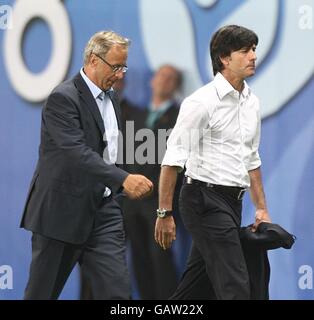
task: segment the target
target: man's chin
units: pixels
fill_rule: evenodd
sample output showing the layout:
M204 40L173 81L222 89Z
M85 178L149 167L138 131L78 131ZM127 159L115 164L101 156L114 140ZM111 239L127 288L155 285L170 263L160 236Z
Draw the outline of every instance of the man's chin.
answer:
M254 75L255 73L255 68L253 69L254 68L250 69L250 71L248 73L247 77L250 77Z

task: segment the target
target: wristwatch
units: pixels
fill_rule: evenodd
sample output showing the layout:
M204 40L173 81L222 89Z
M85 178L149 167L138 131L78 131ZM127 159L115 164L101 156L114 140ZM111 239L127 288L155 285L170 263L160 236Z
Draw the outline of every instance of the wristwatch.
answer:
M157 216L157 217L162 218L169 217L167 216L172 216L172 212L173 214L172 210L168 210L163 208L159 208L156 210Z

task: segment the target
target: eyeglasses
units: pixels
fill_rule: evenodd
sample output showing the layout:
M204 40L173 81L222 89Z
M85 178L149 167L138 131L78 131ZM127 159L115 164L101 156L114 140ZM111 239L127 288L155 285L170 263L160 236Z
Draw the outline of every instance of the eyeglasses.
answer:
M103 58L97 54L93 52L93 54L103 61L106 64L111 68L114 73L117 73L119 72L126 73L128 69L129 68L125 65L113 65L108 62Z

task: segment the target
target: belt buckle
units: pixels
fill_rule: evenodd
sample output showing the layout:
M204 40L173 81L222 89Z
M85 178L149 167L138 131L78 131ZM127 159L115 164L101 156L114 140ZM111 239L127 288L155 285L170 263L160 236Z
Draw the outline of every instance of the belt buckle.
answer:
M245 193L246 189L242 189L239 193L237 199L238 200L242 200Z
M185 181L187 185L188 184L193 184L193 179L191 177L187 176L186 177Z

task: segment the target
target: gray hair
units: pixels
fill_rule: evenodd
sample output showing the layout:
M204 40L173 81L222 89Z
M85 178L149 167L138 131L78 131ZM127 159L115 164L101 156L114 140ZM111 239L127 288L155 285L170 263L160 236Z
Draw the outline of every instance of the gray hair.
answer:
M112 31L100 31L93 35L88 42L85 48L84 53L84 65L86 65L89 61L90 57L92 53L95 53L104 57L113 45L120 45L125 47L128 48L130 44L130 40Z

